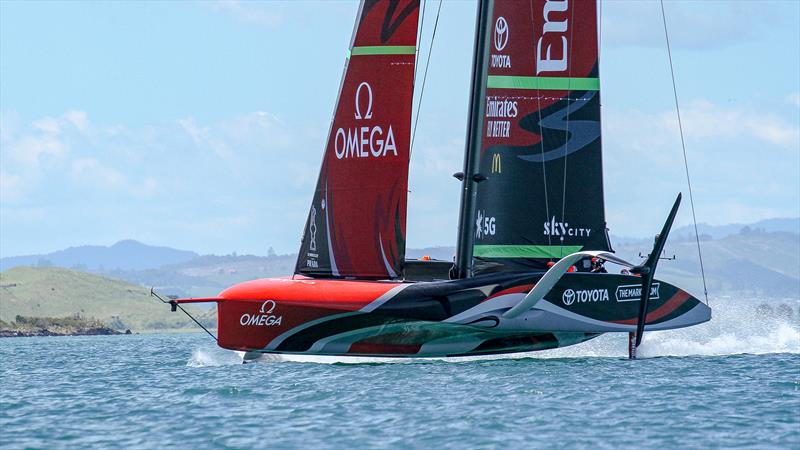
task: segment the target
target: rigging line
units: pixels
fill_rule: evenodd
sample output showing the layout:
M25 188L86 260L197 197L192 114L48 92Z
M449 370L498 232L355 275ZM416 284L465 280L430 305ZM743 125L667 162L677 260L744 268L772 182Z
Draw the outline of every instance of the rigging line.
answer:
M691 209L701 272L703 282L705 301L708 306L708 292L700 243L693 198L693 192L691 182L685 143L680 112L673 64L667 26L663 0L660 0L661 10L669 61L672 84L681 141L686 177L688 186Z
M182 311L199 326L207 333L216 341L218 341L218 338L214 335L203 325L188 312L179 304L175 303L176 306Z
M419 45L422 40L424 29L425 4L425 0L422 0L422 8L420 20L419 32L417 38L415 57L414 68L414 73L413 78L415 84L416 82L416 74L419 55Z
M562 209L561 222L565 223L566 195L568 157L569 129L571 106L571 99L570 99L572 75L572 65L569 65L568 69L567 100L567 109L565 134L563 170L562 197ZM561 236L560 254L563 259L564 255L563 235ZM574 42L573 38L575 26L570 29L570 36L569 40L570 44ZM572 8L570 15L570 20L575 24L574 17L575 8ZM568 50L569 54L569 60L572 60L572 52L574 45L570 45Z
M541 124L542 120L541 103L542 96L541 94L541 90L537 84L537 107L540 143L540 150L542 158L542 175L543 179L544 195L546 214L545 221L549 221L550 217L549 206L549 192L547 186L546 164L546 160L544 157L544 138ZM531 23L535 23L535 18L533 2L531 2L530 5L531 19ZM547 235L548 242L548 246L552 247L552 238L550 234ZM532 42L536 41L535 30L534 35L531 41ZM550 260L554 259L551 254Z
M409 159L413 152L413 147L416 136L416 131L422 102L429 64L436 32L437 30L439 18L443 0L440 0L438 6L429 48L421 87L419 99L417 106L417 111L414 123L409 152Z
M151 287L150 294L151 296L156 298L162 302L162 303L169 304L178 308L183 312L199 326L207 333L216 341L219 339L211 333L208 329L197 320L179 304L173 298L169 301L165 300L153 290L155 289Z

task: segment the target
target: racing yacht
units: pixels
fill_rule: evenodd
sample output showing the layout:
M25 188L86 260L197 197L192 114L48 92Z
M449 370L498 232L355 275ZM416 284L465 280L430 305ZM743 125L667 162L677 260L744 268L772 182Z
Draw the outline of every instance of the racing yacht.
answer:
M218 346L244 352L247 360L269 353L395 357L462 356L545 350L577 344L609 332L629 333L631 358L646 331L682 328L710 321L711 308L684 290L653 277L682 196L675 201L648 257L640 264L629 263L613 255L605 220L601 142L597 3L593 0L478 1L464 169L454 175L462 184L456 254L453 261L405 259L407 194L414 82L420 0L362 0L357 16L317 184L308 214L294 274L282 278L253 280L232 286L213 298L170 299L173 311L187 303L216 302ZM605 273L602 262L620 265L623 273Z

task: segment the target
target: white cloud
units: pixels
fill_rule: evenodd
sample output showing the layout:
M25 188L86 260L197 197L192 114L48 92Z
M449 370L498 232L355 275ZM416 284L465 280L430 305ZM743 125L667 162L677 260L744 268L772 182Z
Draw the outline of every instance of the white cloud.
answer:
M726 107L703 100L688 101L681 110L687 147L687 153L697 209L698 221L714 224L747 223L778 216L797 216L800 208L800 160L796 157L800 143L800 129L782 116L751 107ZM688 194L677 122L674 110L651 113L604 108L604 163L608 221L614 233L620 235L641 235L643 231L657 228L672 195L679 191ZM686 201L678 223L691 221ZM637 194L640 186L647 186L648 199Z
M686 103L681 109L681 117L685 138L696 140L730 140L738 138L752 138L774 145L796 149L800 144L800 129L782 117L771 113L738 107L722 107L706 100L699 99ZM646 114L635 111L615 112L610 110L609 119L616 125L628 128L631 122L648 127L656 126L652 131L658 134L641 137L651 140L645 146L652 145L653 140L663 144L665 139L679 136L677 116L674 109L657 114Z
M71 124L79 131L83 133L87 132L89 128L89 124L88 117L87 113L82 111L71 110L62 115L63 119L67 121Z
M215 137L208 127L199 127L191 117L177 121L183 129L199 147L211 149L216 155L222 158L227 159L231 158L232 152L225 142Z
M77 181L90 184L95 184L108 189L118 189L126 185L127 181L126 177L118 171L110 167L105 166L94 158L80 158L71 162L71 174Z
M32 127L42 132L49 134L59 134L61 130L60 121L58 118L45 117L32 122Z
M31 121L29 125L21 127L17 126L12 127L8 114L3 114L2 129L2 146L4 163L16 162L32 170L36 170L43 163L66 158L71 148L68 134L74 130L80 133L87 133L90 127L88 116L84 111L71 110L58 117L44 117Z
M72 179L77 183L88 186L99 188L107 192L124 194L133 198L144 199L151 198L159 192L160 186L157 180L153 177L146 177L140 181L134 179L114 168L104 164L94 158L81 158L72 161L70 172Z
M279 24L281 22L279 15L262 8L267 3L255 2L244 2L240 0L220 0L215 3L215 9L222 11L231 15L238 20L247 23L272 26Z
M27 135L7 145L7 155L15 161L27 167L34 168L38 167L41 163L47 159L58 159L63 157L69 150L69 145L54 133L49 132L32 135Z

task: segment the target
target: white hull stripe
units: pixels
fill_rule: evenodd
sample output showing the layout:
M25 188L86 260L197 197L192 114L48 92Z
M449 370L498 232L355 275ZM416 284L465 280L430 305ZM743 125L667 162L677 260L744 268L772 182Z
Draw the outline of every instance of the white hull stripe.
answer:
M372 312L395 296L400 292L405 289L412 285L409 283L404 283L394 287L382 295L378 298L367 305L360 309L361 312Z

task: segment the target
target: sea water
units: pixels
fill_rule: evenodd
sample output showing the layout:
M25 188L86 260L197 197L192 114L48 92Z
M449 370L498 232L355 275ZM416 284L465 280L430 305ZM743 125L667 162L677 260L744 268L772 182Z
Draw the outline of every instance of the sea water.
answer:
M242 365L240 355L217 348L209 336L202 334L21 338L0 339L0 448L353 448L376 447L407 448L777 448L800 449L800 313L797 300L785 300L791 314L774 314L749 302L720 299L712 302L715 317L710 323L690 329L648 333L638 361L626 360L626 336L606 335L586 343L556 351L477 358L385 360L364 358L278 357L263 363Z

